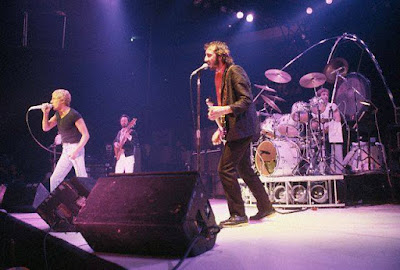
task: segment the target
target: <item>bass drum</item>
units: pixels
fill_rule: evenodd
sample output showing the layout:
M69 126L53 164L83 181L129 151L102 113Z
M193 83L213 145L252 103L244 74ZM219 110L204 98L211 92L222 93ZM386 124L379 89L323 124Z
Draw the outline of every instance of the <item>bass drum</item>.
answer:
M287 140L279 139L274 140L267 140L262 142L257 148L255 155L255 162L257 170L262 176L280 176L293 175L294 171L298 167L300 160L300 151L298 146L294 142Z

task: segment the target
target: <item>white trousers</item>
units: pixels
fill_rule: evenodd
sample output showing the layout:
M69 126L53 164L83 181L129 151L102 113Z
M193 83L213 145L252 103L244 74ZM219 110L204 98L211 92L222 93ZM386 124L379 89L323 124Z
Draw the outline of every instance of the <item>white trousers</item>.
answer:
M342 174L343 172L343 145L340 143L332 143L331 146L331 160L330 164L332 172L336 173L337 174Z
M61 156L57 163L53 173L50 178L50 192L54 191L57 187L64 179L73 166L77 177L87 177L87 174L85 164L85 152L84 148L79 152L77 157L73 160L69 158L68 154L72 153L77 147L78 143L64 143L62 146L63 148Z
M115 169L115 173L133 173L134 167L135 159L134 155L133 155L126 157L124 153L122 153L119 159L116 163Z

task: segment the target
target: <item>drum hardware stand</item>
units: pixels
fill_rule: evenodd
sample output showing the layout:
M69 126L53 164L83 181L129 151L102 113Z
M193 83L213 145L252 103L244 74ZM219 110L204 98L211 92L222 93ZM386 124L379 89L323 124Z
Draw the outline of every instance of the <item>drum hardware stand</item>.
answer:
M354 128L355 127L357 142L357 148L347 154L345 160L344 158L343 166L346 166L350 160L351 160L357 150L356 164L356 168L359 168L359 164L361 163L361 151L365 153L367 155L368 163L368 168L370 171L370 159L373 159L371 155L370 154L370 143L368 140L368 148L366 152L366 150L361 148L361 143L359 131L359 122L363 116L365 114L361 114L361 117L357 117L358 113L358 110L356 94L358 94L365 99L358 90L353 87L352 87L354 95L355 109L355 118L356 122L353 127ZM347 79L345 78L340 75L338 76L342 77L345 81ZM352 152L351 156L348 155Z
M312 153L312 146L311 141L313 138L312 139L311 120L311 112L309 109L308 114L308 120L305 124L306 133L305 138L306 136L305 143L305 158L302 159L307 162L308 166L308 167L305 174L307 175L311 174L314 175L316 171L316 162L314 153L315 151ZM300 112L298 112L298 116L300 120Z
M367 150L363 149L361 146L361 142L359 134L359 123L365 114L365 110L360 116L361 117L356 118L356 122L353 126L352 128L356 130L357 134L357 145L355 149L353 149L347 154L345 160L344 158L343 166L346 166L353 158L357 150L356 168L359 168L359 163L367 159L368 163L368 171L372 171L372 164L377 164L381 165L378 160L375 159L371 154L371 148L370 133L368 132ZM374 112L376 113L378 109L372 102L368 101L363 101L362 104L366 106L371 106L371 103L374 108ZM366 156L363 160L361 157L361 151L365 153ZM380 143L382 147L382 154L385 155L383 145L380 141Z
M326 152L324 144L325 140L324 136L324 132L321 127L321 113L319 105L319 103L317 100L317 104L318 126L318 134L317 138L315 138L317 149L315 158L318 160L318 170L319 171L314 171L314 175L318 172L319 174L324 175L326 174L325 169L329 167L326 162L326 158L325 156ZM310 118L310 127L311 125L311 116ZM310 111L311 113L311 109L310 107Z
M319 155L319 173L323 175L325 175L326 162L325 157L326 152L324 142L325 144L324 131L321 127L321 113L319 105L319 104L318 100L317 106L318 122L318 130L319 134L317 146L320 146L318 147ZM322 164L322 169L321 167Z

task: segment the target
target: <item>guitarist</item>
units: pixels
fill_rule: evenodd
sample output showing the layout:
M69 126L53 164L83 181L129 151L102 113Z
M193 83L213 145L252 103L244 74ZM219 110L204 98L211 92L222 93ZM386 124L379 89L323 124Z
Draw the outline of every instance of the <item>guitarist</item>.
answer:
M220 223L220 227L236 227L248 224L248 219L245 212L244 202L242 198L240 188L237 177L237 173L243 179L253 194L257 201L258 213L250 218L250 220L259 220L265 217L270 216L275 212L262 183L251 167L250 154L250 143L257 135L257 119L255 107L252 101L251 85L248 76L241 66L235 65L230 55L230 51L226 43L219 41L214 41L204 45L205 52L205 56L204 60L208 65L210 69L215 70L215 83L218 106L209 106L208 118L214 121L224 116L225 120L226 140L218 167L218 172L226 195L230 217ZM213 144L218 144L222 142L221 137L221 129L219 128L212 137Z
M135 159L134 155L135 153L135 146L138 142L137 133L133 129L128 127L129 123L129 115L123 114L120 118L120 122L121 128L118 133L114 141L114 148L116 151L116 156L117 160L115 168L115 173L132 173L134 169ZM117 151L120 149L122 149L118 159Z

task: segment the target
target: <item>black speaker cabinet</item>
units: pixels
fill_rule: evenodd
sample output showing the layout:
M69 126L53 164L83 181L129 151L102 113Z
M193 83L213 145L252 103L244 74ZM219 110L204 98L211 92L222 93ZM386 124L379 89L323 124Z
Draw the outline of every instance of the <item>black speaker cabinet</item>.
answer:
M76 226L88 243L95 251L132 254L176 256L182 256L190 245L194 242L190 255L195 256L209 250L215 245L216 237L212 232L216 226L214 214L197 173L193 172L177 172L173 173L146 173L123 175L117 175L110 177L100 178L87 199L86 204L81 210L75 222Z
M53 231L67 232L68 231L76 231L74 223L74 220L78 214L79 210L85 205L87 197L97 181L91 178L75 177L69 180L65 180L38 206L37 212L49 225Z
M2 207L9 212L13 213L20 212L35 212L36 209L49 194L46 188L40 183L27 184L23 183L13 183L6 187L2 203ZM3 190L4 193L4 187Z

